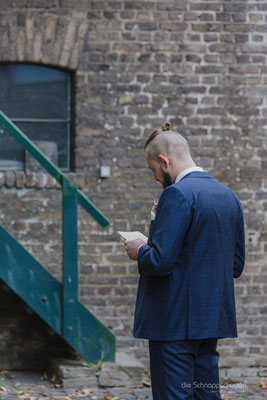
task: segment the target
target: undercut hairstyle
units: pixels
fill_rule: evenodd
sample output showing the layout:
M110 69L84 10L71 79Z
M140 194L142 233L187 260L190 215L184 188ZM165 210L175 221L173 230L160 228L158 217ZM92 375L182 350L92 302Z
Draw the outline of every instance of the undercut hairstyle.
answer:
M150 158L156 161L159 161L158 154L164 154L183 159L191 157L190 153L190 149L187 141L182 135L171 130L171 125L169 122L165 122L162 127L154 131L148 138L144 146L144 149L148 154Z

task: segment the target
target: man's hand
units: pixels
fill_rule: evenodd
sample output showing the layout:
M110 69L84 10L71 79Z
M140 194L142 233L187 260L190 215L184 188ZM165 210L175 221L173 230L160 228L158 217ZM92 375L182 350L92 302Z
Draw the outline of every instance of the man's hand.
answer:
M129 240L124 242L125 247L127 254L131 260L136 260L138 259L138 249L140 245L145 244L146 244L143 240L139 239L134 239L136 240Z

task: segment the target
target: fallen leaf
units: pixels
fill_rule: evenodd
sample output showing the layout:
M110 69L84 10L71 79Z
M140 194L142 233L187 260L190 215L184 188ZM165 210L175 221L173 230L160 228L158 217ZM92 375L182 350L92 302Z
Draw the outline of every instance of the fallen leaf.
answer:
M261 377L259 381L259 383L260 387L267 390L267 377L263 378L265 377Z
M142 384L147 387L151 387L151 381L149 377L143 377L142 380Z
M8 370L2 370L1 373L2 375L6 375L10 373L9 372Z
M104 398L104 400L121 400L117 397L114 397L105 395Z
M81 392L83 395L89 395L94 394L92 393L94 392L89 389L82 389Z
M55 382L57 381L56 375L54 374L53 374L50 379L50 381L54 383Z
M62 384L57 383L53 383L49 386L52 388L61 389L63 387Z

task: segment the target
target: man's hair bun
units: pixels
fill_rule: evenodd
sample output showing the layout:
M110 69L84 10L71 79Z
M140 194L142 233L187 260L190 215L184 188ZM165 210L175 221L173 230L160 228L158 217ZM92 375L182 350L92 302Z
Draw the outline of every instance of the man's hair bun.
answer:
M162 126L162 131L167 131L171 130L171 124L169 122L165 122Z
M151 141L155 139L158 135L162 134L162 132L166 131L170 131L171 129L171 124L169 122L165 122L162 126L162 127L158 129L153 132L152 133L146 141L144 148L145 149Z

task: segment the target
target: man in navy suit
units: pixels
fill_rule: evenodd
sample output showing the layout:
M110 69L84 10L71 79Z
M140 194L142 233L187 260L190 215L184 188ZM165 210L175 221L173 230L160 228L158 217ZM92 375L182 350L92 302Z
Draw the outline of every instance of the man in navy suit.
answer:
M134 326L134 337L149 339L150 364L153 400L197 399L201 400L220 399L217 342L219 338L237 337L237 333L234 288L234 278L238 278L243 271L245 260L244 222L242 209L239 199L231 189L212 178L210 174L196 165L191 157L188 143L184 137L172 131L169 123L165 123L162 128L152 133L145 144L145 155L148 166L154 174L155 180L160 182L164 189L160 197L155 214L155 218L151 223L147 245L139 239L125 242L125 247L128 255L132 260L137 260L140 277L136 302Z

